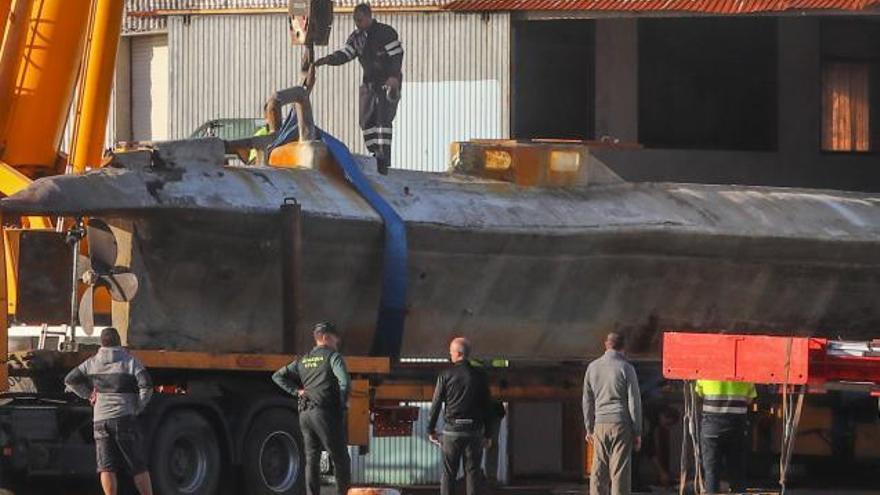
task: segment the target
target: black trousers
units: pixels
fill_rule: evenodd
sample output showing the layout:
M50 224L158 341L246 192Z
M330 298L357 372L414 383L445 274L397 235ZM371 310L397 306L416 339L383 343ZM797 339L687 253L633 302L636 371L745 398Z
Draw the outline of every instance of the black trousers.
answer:
M746 416L741 414L719 414L703 413L701 423L701 438L700 445L702 453L705 488L708 493L720 493L720 477L725 466L728 480L733 491L740 491L744 488L745 454L745 440L747 433L747 425Z
M303 435L306 460L306 481L307 495L320 495L320 469L321 451L327 451L334 465L338 495L345 495L350 485L351 476L350 471L350 459L347 447L347 436L344 419L344 413L340 411L315 408L301 410L299 414L300 427Z
M481 470L483 451L483 437L479 435L455 435L447 433L442 434L443 471L441 479L441 495L453 495L456 478L461 461L464 461L467 495L476 495L478 491L478 485L482 479Z
M393 133L393 121L396 115L398 102L388 100L385 89L380 84L364 84L360 85L359 98L359 123L362 130L365 144L367 148L376 158L380 166L388 167L391 163L391 148Z

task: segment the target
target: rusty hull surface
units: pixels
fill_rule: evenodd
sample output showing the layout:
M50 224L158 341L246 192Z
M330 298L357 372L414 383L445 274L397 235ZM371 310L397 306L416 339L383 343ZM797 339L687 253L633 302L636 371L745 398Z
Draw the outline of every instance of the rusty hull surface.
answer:
M406 221L410 254L408 311L402 356L442 356L451 335L470 336L479 355L535 360L583 359L600 353L603 334L614 329L629 334L632 353L649 359L658 357L661 329L774 333L868 339L880 335L880 196L862 193L757 187L651 183L635 183L553 188L525 187L453 173L435 174L392 170L387 178L368 173L373 185ZM111 220L121 247L119 261L139 276L141 288L133 303L114 305L114 323L128 329L129 344L137 348L237 352L276 352L281 349L281 284L279 207L286 197L295 197L303 207L303 253L297 352L310 347L309 323L322 319L336 320L344 334L347 354L365 354L370 349L378 305L383 233L378 215L337 176L313 170L223 166L223 142L210 139L159 144L156 150L117 155L112 166L80 176L42 178L22 192L0 202L6 213L87 214Z

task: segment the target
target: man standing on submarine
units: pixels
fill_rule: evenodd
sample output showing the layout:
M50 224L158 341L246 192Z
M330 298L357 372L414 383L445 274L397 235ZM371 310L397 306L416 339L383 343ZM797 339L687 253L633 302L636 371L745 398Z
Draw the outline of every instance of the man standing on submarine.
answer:
M363 69L363 80L359 92L359 121L366 147L376 159L378 172L385 175L391 166L391 147L393 131L392 126L401 94L402 76L401 70L404 51L396 30L390 26L374 20L370 6L364 2L355 7L353 15L356 29L349 37L343 48L316 60L314 66L327 65L336 66L345 64L357 58Z

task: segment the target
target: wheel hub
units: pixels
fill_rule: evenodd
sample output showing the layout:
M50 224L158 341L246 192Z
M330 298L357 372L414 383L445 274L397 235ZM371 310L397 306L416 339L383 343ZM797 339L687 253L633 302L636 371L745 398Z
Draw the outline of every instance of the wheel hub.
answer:
M184 493L193 493L203 486L206 478L208 461L206 449L191 437L186 436L176 439L168 459L169 472L174 482L180 491Z
M266 487L275 492L282 493L290 490L299 478L300 452L298 445L292 435L285 431L275 431L266 436L261 446L259 454L259 464L260 474Z

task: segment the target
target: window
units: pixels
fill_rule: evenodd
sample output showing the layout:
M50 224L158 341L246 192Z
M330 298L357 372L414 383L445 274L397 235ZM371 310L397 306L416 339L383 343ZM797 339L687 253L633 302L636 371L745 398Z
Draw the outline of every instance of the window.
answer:
M864 152L870 150L870 96L869 85L870 65L866 63L848 63L836 62L824 64L822 76L822 149L828 151Z
M774 150L777 146L777 22L775 18L671 18L639 20L639 141L647 147L663 148L738 150Z
M821 69L821 150L831 152L855 153L875 151L880 143L880 74L880 19L848 18L822 19L821 29L822 64Z

